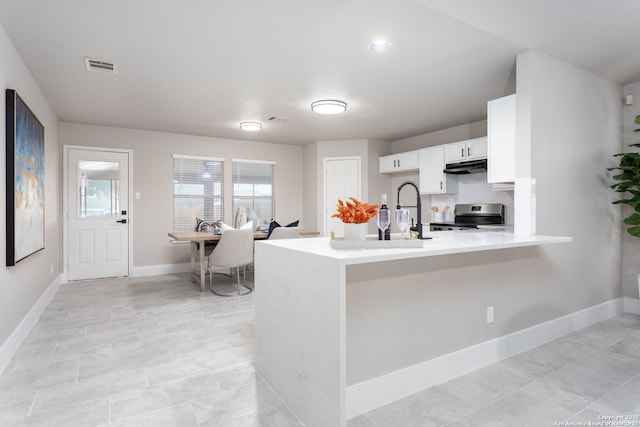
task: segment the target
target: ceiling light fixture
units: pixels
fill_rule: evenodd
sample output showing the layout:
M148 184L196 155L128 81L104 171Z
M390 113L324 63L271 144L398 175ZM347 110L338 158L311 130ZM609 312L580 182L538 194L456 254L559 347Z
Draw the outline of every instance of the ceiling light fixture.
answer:
M330 115L335 114L339 114L345 112L347 108L346 102L338 100L327 99L325 100L320 100L316 101L311 104L311 110L317 113Z
M262 129L262 123L256 122L241 122L240 125L240 129L244 131L258 131Z
M369 48L370 50L378 52L387 50L391 47L391 43L387 40L375 40L369 44Z

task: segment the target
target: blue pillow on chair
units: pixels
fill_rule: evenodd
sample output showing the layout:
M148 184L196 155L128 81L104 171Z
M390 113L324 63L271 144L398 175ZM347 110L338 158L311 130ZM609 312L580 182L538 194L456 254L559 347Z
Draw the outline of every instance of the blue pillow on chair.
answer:
M267 234L267 238L268 240L270 236L274 229L281 226L277 221L273 220L272 220L269 226L268 232ZM286 227L298 227L299 223L299 220L297 220L285 226Z

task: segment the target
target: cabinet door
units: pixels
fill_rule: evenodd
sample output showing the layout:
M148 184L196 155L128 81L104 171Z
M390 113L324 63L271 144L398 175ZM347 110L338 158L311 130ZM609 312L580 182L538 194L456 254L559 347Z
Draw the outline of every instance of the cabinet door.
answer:
M449 163L462 161L466 160L466 145L464 141L463 142L453 143L444 145L444 149L445 163Z
M483 159L487 157L487 137L482 137L467 141L466 145L467 151L466 149L467 160Z
M393 173L414 170L418 170L418 150L379 157L379 173Z
M516 94L494 100L488 102L488 153L487 178L489 183L515 182L515 171L516 155L515 151L516 143Z
M396 155L388 155L390 156L385 156L379 157L379 172L381 173L385 173L394 172L394 170L396 162Z
M419 150L419 164L420 168L419 179L419 184L420 192L424 194L437 194L446 192L445 174L443 173L444 165L444 159L445 151L444 146L436 146Z
M417 170L419 166L418 155L418 151L408 151L410 152L398 153L397 156L397 170L400 171Z

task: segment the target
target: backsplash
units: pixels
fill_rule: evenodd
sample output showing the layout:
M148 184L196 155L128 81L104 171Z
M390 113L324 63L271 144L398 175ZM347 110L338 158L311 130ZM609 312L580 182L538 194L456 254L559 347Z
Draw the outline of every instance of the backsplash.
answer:
M475 174L461 175L458 176L458 192L455 194L431 195L431 206L437 206L440 212L444 207L448 205L450 209L445 215L444 221L451 222L455 219L453 211L455 204L462 203L502 203L505 207L505 224L513 224L514 220L514 191L492 191L492 185L487 183L487 173L473 173Z

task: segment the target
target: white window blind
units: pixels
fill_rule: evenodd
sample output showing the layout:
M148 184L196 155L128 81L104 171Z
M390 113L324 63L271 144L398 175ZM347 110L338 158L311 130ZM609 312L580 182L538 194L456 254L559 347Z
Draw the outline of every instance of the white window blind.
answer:
M237 208L244 207L252 209L258 217L259 222L269 221L275 217L275 207L274 174L275 164L272 162L262 162L247 160L238 160L234 159L232 165L233 188L232 193L233 197L232 210L234 216Z
M174 218L174 231L193 231L196 225L196 217L209 221L222 219L224 210L223 198L224 178L224 159L192 156L173 155Z

